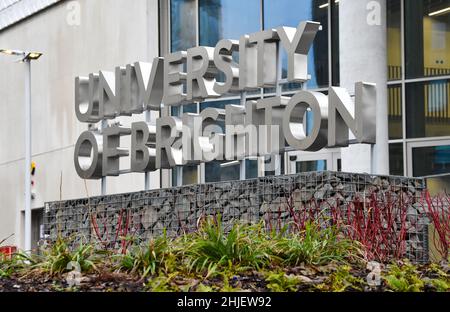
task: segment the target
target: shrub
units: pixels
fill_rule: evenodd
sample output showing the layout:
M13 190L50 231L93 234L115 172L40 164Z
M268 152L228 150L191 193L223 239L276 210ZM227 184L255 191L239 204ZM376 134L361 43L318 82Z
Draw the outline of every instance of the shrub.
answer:
M450 230L450 196L446 194L440 194L434 197L431 197L429 192L425 191L422 196L421 200L421 204L426 214L431 221L433 225L436 232L436 235L433 236L433 243L436 249L440 254L443 260L449 260Z
M95 260L95 250L93 245L80 242L78 246L72 250L70 245L71 239L66 239L58 238L54 244L43 250L43 256L38 256L38 262L31 267L40 269L51 274L51 275L63 273L71 270L78 269L82 272L90 272L96 269Z
M154 275L159 267L160 267L164 264L166 259L170 256L170 241L164 232L164 235L155 239L153 239L144 247L140 245L133 246L123 254L118 256L119 260L118 267L119 270L124 270L130 273L138 274L143 278L147 277L149 274Z
M401 259L405 256L406 250L406 238L407 232L413 224L408 225L407 215L409 207L415 203L415 196L402 193L398 195L391 191L384 191L382 192L371 192L362 198L356 198L345 204L345 208L341 210L333 208L334 221L343 231L348 238L359 243L365 259L371 261L385 262L392 259Z
M282 235L275 239L273 253L282 260L284 264L297 266L302 263L308 264L319 265L334 261L344 261L350 257L352 253L356 255L358 251L354 244L350 241L339 237L338 232L334 227L321 228L315 223L307 222L303 231L287 235Z
M28 264L35 263L34 258L25 253L19 252L13 254L10 258L0 255L0 278L5 278L10 277L14 273L19 273L27 268Z
M398 194L391 190L371 190L361 195L356 195L346 199L331 198L324 200L311 199L305 202L299 201L295 203L294 192L286 198L286 205L293 221L291 229L302 232L306 230L306 225L313 223L318 223L326 225L334 225L337 231L350 240L358 243L359 249L366 260L384 262L391 259L402 259L406 253L406 236L409 229L416 224L408 223L407 215L409 207L415 203L416 199L414 195L402 192Z
M237 269L256 268L260 268L270 263L270 256L267 252L267 248L263 242L263 236L261 232L261 225L245 226L235 223L227 235L225 232L219 215L217 219L207 218L196 233L191 234L188 240L187 249L187 256L189 261L188 268L200 271L206 269L210 270L214 267L229 267L236 266Z

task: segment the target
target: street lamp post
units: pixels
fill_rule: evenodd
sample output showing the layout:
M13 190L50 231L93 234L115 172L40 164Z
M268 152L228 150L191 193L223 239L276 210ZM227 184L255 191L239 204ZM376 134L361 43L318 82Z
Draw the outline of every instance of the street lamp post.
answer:
M36 60L43 55L42 53L36 52L27 52L15 50L4 49L0 49L0 53L21 57L17 60L25 64L25 163L24 167L25 199L24 197L25 205L25 226L24 237L25 235L24 243L25 251L31 251L31 175L30 168L32 155L31 154L31 61Z

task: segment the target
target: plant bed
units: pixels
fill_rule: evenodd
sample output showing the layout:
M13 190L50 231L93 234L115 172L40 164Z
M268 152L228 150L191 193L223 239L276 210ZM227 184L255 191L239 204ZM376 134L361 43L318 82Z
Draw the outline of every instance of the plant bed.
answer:
M263 223L248 225L235 223L231 229L224 229L220 217L202 220L197 231L172 238L165 235L152 240L148 243L141 243L130 237L123 239L127 242L118 250L103 249L102 245L80 244L74 249L71 238L64 239L60 238L52 245L42 247L39 253L30 255L18 252L10 258L0 258L0 291L25 291L52 292L56 291L125 292L149 291L182 292L206 291L281 292L318 292L441 291L449 292L450 288L449 268L446 262L422 265L415 265L406 260L397 259L395 254L382 264L367 258L366 246L357 241L348 239L334 227L308 222L300 231L268 231Z
M195 291L206 292L210 291L243 292L324 292L376 292L387 291L402 292L407 291L422 292L450 291L449 267L435 265L429 266L413 266L409 264L400 265L399 273L408 275L407 271L414 267L415 274L412 279L400 279L392 280L392 272L386 269L382 271L382 283L378 286L368 286L366 279L370 272L362 267L349 267L345 265L333 264L322 267L311 267L305 266L282 269L274 267L273 270L259 271L253 271L244 273L222 272L216 276L206 278L201 275L156 275L143 279L138 276L122 273L113 272L106 268L99 272L83 274L78 285L72 285L68 280L68 273L57 275L51 277L45 274L33 274L27 275L15 274L0 279L0 292L135 292L159 291L168 292L180 292ZM435 269L446 273L441 275L435 273Z

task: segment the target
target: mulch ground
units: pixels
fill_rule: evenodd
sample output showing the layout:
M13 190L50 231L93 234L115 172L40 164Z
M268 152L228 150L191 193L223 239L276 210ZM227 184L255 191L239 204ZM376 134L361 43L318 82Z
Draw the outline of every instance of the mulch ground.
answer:
M100 273L83 275L80 285L72 288L67 281L67 274L59 276L51 277L46 275L32 274L25 276L12 275L12 277L0 279L0 292L51 292L66 291L111 292L138 292L144 290L144 284L142 280L124 273L118 273L102 272Z
M66 292L70 291L87 292L136 292L149 291L148 283L149 279L143 279L130 274L122 273L112 273L107 269L102 269L98 272L79 276L79 282L77 286L69 285L68 273L55 276L51 276L37 272L30 272L25 275L13 275L7 278L0 278L0 292ZM317 286L329 282L329 276L338 269L336 265L331 264L324 266L301 266L290 268L286 268L282 271L288 276L297 276L301 281L296 291L320 291ZM264 275L257 271L247 271L229 278L229 286L245 291L258 292L271 291ZM182 291L198 291L200 284L207 287L223 287L224 281L222 277L217 277L201 280L194 277L176 276L170 280L171 289ZM365 286L359 289L351 286L344 291L365 291L376 292L388 290L384 281L380 286L374 287ZM369 270L351 268L351 276L359 278L365 282ZM422 280L436 278L435 274L429 272L426 266L417 267ZM423 291L436 291L426 283Z

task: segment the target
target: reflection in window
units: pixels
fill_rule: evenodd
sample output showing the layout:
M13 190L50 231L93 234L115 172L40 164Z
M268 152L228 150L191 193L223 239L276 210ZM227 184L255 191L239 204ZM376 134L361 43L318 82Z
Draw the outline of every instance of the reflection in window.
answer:
M401 4L400 0L387 0L387 46L388 52L387 56L388 62L388 80L400 80L402 77L402 70L401 65L402 61L401 54Z
M195 0L171 0L171 12L170 16L171 26L171 51L174 52L184 50L196 46L196 9Z
M200 33L199 35L200 45L214 47L219 40L224 39L233 39L238 40L243 35L260 31L260 0L199 0L199 27Z
M388 88L388 109L389 135L389 139L402 139L402 102L401 85L389 85Z
M308 83L308 88L327 87L329 82L328 75L328 9L324 4L328 2L325 0L305 0L301 1L295 0L264 0L264 29L275 28L279 26L284 26L297 27L300 22L310 20L320 22L322 26L322 31L319 31L310 50L308 60L308 69L311 79ZM287 78L287 56L285 51L281 48L282 58L282 77Z
M407 0L405 3L405 39L406 73L407 78L413 78L427 76L447 75L450 74L450 9L450 0Z
M423 147L413 148L412 152L413 156L413 175L417 177L425 176L430 175L435 175L439 174L450 173L450 147L449 145L443 146Z
M404 174L403 157L403 144L401 143L397 143L393 144L389 144L389 164L390 174L393 175L403 176Z
M445 136L450 135L450 108L449 104L450 80L436 80L427 82L411 83L406 84L406 99L407 137L412 138L424 137Z

